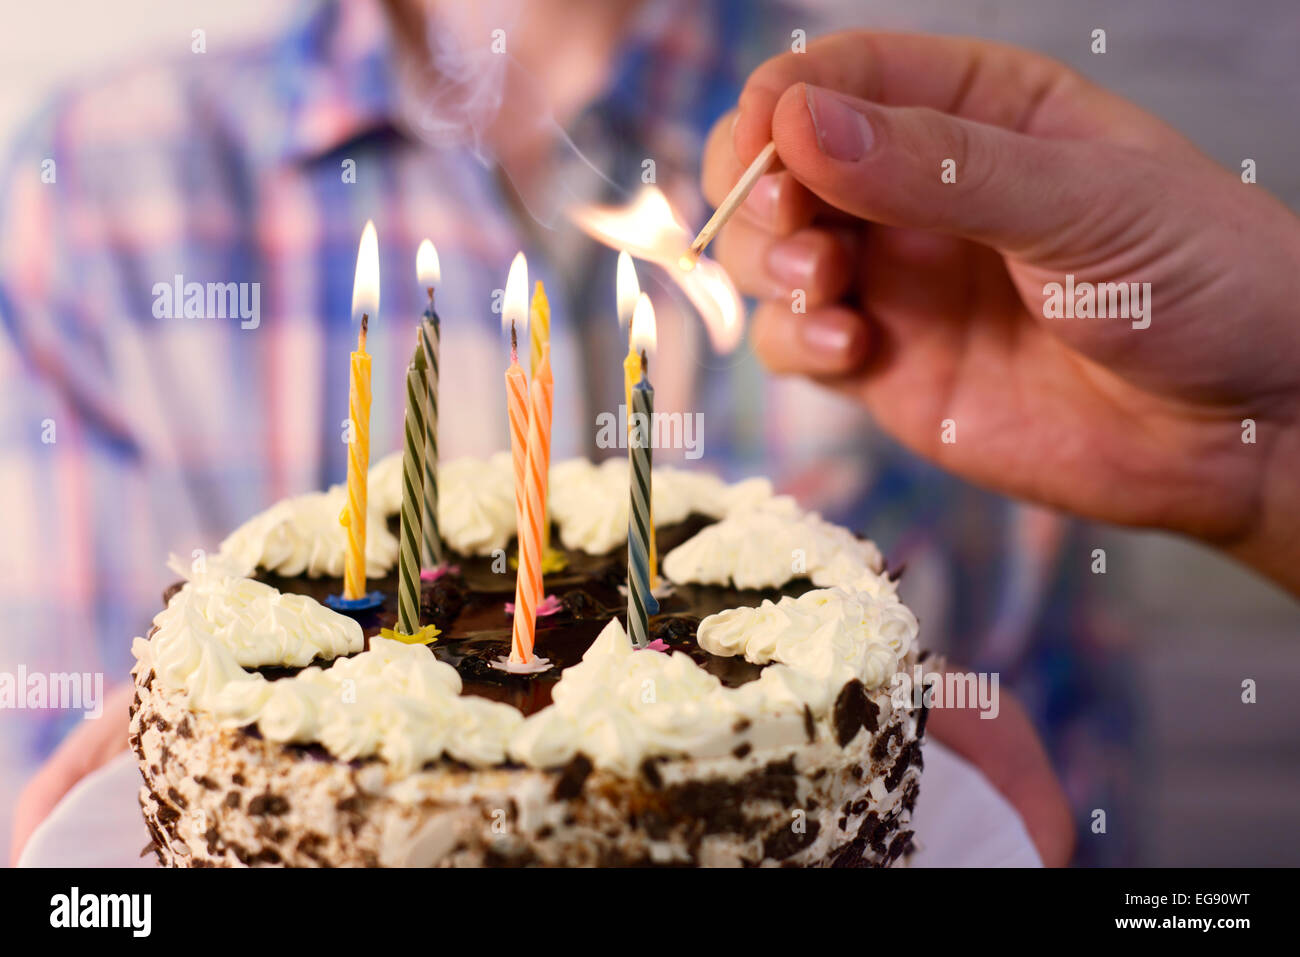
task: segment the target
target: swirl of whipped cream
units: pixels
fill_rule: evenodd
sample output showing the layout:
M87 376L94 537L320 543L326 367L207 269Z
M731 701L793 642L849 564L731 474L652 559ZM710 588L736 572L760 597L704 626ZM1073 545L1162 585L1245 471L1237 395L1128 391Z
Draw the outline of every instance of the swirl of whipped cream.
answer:
M336 577L343 575L347 538L338 518L346 504L346 485L335 485L325 492L309 493L281 501L246 521L220 544L219 557L251 569L260 567L285 576ZM509 453L499 454L486 461L462 459L444 463L440 468L439 520L444 541L461 554L483 555L505 547L515 532L514 495ZM388 527L386 518L400 510L401 453L387 456L371 467L368 484L367 576L380 577L392 570L398 556L399 543Z
M154 619L155 630L150 640L136 638L132 651L143 666L151 668L162 685L185 692L192 708L245 718L262 707L270 691L270 682L244 669L268 665L305 666L317 658L329 659L363 649L364 637L358 622L329 610L306 596L286 595L268 585L250 579L226 575L220 562L214 562L212 568L193 576Z
M232 728L255 722L268 740L286 743L319 742L342 760L377 755L402 774L444 754L480 766L504 761L507 741L524 718L508 705L462 694L461 679L453 667L437 660L426 647L373 637L366 652L360 625L304 596L287 595L254 580L213 575L188 581L156 618L152 639L136 638L132 652L163 686L185 692L190 709L209 712ZM336 659L331 668L312 667L275 682L247 669L276 664L302 667L315 659Z
M377 755L400 776L444 754L475 766L497 765L509 757L535 767L556 767L582 751L599 767L633 775L647 755L727 756L743 741L758 750L800 746L806 740L805 707L824 719L844 682L857 677L874 689L889 679L916 639L917 622L884 575L876 547L800 509L761 480L728 487L713 477L667 469L655 476L657 518L667 525L695 512L722 518L666 557L665 570L675 580L770 588L803 574L822 587L801 597L718 613L700 623L698 643L714 655L740 655L766 667L755 681L730 689L686 655L634 650L617 619L610 622L579 664L565 670L554 687L552 704L525 719L515 707L463 694L459 674L421 646L373 638L367 651L358 625L303 596L287 595L243 576L254 568L333 567L315 551L326 506L289 499L286 516L271 509L188 581L157 617L151 640L136 638L132 651L163 687L184 692L189 708L211 713L231 728L255 722L269 741L320 743L341 760ZM459 551L482 554L505 545L513 533L513 489L508 454L483 462L448 462L443 469L448 539ZM559 463L553 471L557 521L567 545L599 553L618 546L626 538L627 466L618 460L597 467L584 462ZM370 503L379 511L393 506L394 456L375 465ZM272 682L250 669L273 664L305 667L298 675Z
M510 453L498 453L485 461L467 458L446 462L439 469L439 514L440 528L444 541L458 553L473 555L486 555L497 549L504 549L516 531L514 484Z
M444 542L461 554L484 555L505 547L515 532L515 508L512 463L510 453L496 453L486 460L463 458L441 461L439 468L439 526ZM400 452L386 457L371 468L369 475L371 502L388 516L400 511L402 473Z
M254 668L268 665L305 666L318 657L326 659L361 650L364 644L362 630L355 620L338 614L303 595L286 594L260 581L218 573L194 575L172 598L167 607L153 618L157 631L153 644L156 653L164 653L172 646L213 644L229 654L237 666Z
M509 751L518 760L537 767L559 766L581 751L598 766L631 776L647 754L716 757L729 754L738 742L737 724L760 747L792 746L803 740L802 705L786 694L783 701L772 700L760 681L729 689L685 654L635 650L617 618L609 622L578 664L566 669L554 688L552 705L528 717L511 739Z
M797 577L809 577L815 585L870 589L882 587L879 572L884 563L875 544L857 538L847 530L824 521L818 515L801 511L790 497L779 496L752 507L738 508L670 552L663 561L663 570L669 579L681 583L729 585L745 590L778 587Z
M251 571L259 567L286 576L342 577L345 560L347 535L338 518L346 503L346 485L338 484L324 491L284 499L245 522L221 543L218 555ZM510 453L499 453L486 460L464 458L442 462L439 471L439 519L442 538L455 552L468 555L488 555L507 546L516 530L513 478ZM577 459L555 464L551 472L548 504L564 546L601 555L626 543L629 501L627 464L618 458L596 465ZM761 504L773 496L769 482L755 478L732 486L708 474L661 467L654 472L653 500L657 522L678 523L694 512L716 518ZM400 546L385 521L400 510L401 497L401 453L391 454L373 464L368 478L367 576L380 577L393 570Z
M629 474L626 460L614 458L595 465L581 458L558 463L551 470L548 504L565 547L593 554L603 554L626 543L629 517ZM681 522L693 513L719 518L739 508L749 507L772 497L771 485L764 479L751 479L733 486L710 474L662 467L653 471L652 500L656 523L666 525Z
M345 486L333 486L326 492L310 493L282 500L244 523L227 537L219 547L219 557L240 562L250 569L260 567L288 577L300 575L342 577L347 544L346 531L338 520L347 500ZM366 554L367 576L381 577L392 567L398 554L398 542L387 526L385 515L372 499L368 504Z
M801 692L816 713L822 713L845 682L858 678L869 688L878 687L889 679L915 642L919 626L913 614L893 593L852 592L841 588L811 590L798 598L784 597L777 602L766 600L757 608L734 608L706 617L698 628L697 641L706 651L721 656L741 655L754 664L781 663L809 681L800 684Z
M402 489L402 451L396 451L388 454L371 465L367 476L367 495L369 509L378 510L384 517L400 513ZM346 495L346 484L331 487L331 489L342 488Z

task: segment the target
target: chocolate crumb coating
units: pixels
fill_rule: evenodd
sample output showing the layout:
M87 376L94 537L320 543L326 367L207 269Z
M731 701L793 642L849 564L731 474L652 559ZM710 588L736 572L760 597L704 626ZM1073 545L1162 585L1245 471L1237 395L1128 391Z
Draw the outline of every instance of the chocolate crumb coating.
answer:
M282 745L265 739L254 726L229 729L202 712L188 712L183 695L162 688L151 671L137 675L129 739L142 768L141 805L155 855L166 866L503 866L892 866L913 846L907 824L918 793L923 712L891 707L887 693L849 680L820 719L807 705L793 715L799 738L776 753L749 738L749 719L733 721L730 728L741 740L716 757L651 755L628 777L602 769L581 753L559 767L541 769L510 764L476 769L443 757L399 779L379 760L340 761L318 744ZM627 602L616 586L625 578L625 548L600 557L565 551L568 567L545 582L561 609L538 622L537 648L558 666L540 676L509 675L490 667L491 660L508 652L514 576L493 573L490 559L448 555L461 570L422 584L421 615L443 632L429 651L458 670L467 693L509 703L529 715L548 705L561 670L576 663L611 617L623 618ZM765 591L678 584L651 622L651 637L689 656L730 688L758 679L764 666L707 653L695 640L701 619L717 611L802 594L813 586L805 579ZM280 590L321 599L340 590L337 580L257 576ZM390 597L384 607L360 622L367 639L396 623L395 577L373 583ZM693 515L686 523L658 530L660 555L694 534L710 520ZM261 668L259 672L272 682L296 674L297 668Z

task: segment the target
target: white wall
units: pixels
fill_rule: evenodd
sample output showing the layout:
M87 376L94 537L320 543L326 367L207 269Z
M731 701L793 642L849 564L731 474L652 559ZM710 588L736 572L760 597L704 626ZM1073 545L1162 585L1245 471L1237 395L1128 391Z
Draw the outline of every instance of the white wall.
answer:
M36 109L53 86L149 56L177 56L190 50L191 30L204 28L209 52L275 31L299 5L288 0L44 0L36 3L6 2L0 16L0 143L7 143L17 127Z

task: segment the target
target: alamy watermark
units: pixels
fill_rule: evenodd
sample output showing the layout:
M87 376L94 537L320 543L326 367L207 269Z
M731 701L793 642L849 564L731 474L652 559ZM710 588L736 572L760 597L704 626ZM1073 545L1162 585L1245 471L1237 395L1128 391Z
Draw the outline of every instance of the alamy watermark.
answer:
M922 664L915 664L910 675L907 671L898 671L891 680L891 701L895 707L964 709L974 708L979 710L981 719L994 719L1000 714L998 673L948 672L924 671Z
M16 673L0 672L0 710L82 710L84 720L98 719L103 714L103 674L68 672L60 673L28 672L25 666L20 666Z
M1049 282L1043 286L1044 303L1043 314L1046 319L1075 318L1123 319L1131 320L1132 329L1147 329L1151 323L1151 282L1112 282L1094 283L1086 281L1076 282L1074 274L1066 274L1065 283Z
M206 283L186 282L182 274L176 274L172 282L158 282L152 287L153 301L152 314L157 319L219 319L238 318L242 329L256 329L260 324L260 282L210 282Z
M68 893L55 894L50 900L50 927L58 929L95 928L102 929L127 929L137 938L150 936L152 900L150 893L83 893L78 886L72 886Z
M637 412L632 414L631 426L635 428L638 435L644 434L648 424L651 449L683 449L685 459L694 460L702 457L704 445L702 412L688 413L675 412L663 413L657 411L650 414L650 422L646 423L646 414ZM620 404L617 413L601 412L596 417L596 445L602 449L628 449L629 423L626 405Z

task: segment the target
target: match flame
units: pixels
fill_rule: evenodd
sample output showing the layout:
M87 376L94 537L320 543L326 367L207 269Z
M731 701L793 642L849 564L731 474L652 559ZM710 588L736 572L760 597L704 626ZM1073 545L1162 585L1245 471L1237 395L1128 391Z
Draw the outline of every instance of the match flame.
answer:
M693 270L683 270L678 263L682 250L689 247L693 238L676 218L665 196L655 186L646 186L631 204L622 207L582 206L570 211L570 216L578 226L595 239L613 248L626 250L630 255L660 265L688 297L706 324L714 350L726 354L738 345L743 335L743 307L735 285L722 267L711 259L701 258Z
M641 295L640 286L632 259L626 250L621 250L618 257L616 279L616 293L618 320L621 327L626 327L631 319L639 297Z
M508 333L513 322L516 328L518 336L523 342L527 326L529 311L527 259L521 251L515 255L510 268L504 292L504 300L502 306L502 317L503 329Z
M657 346L657 335L655 314L653 306L647 294L641 292L636 301L631 321L631 347L639 352L644 351L649 355L653 355Z
M440 281L440 264L437 252L433 243L427 238L420 243L417 251L416 262L417 277L421 288L435 287Z
M354 323L359 323L363 314L369 317L369 321L372 327L378 314L379 300L379 256L376 230L373 221L368 220L361 236L356 265L352 303L352 319Z

